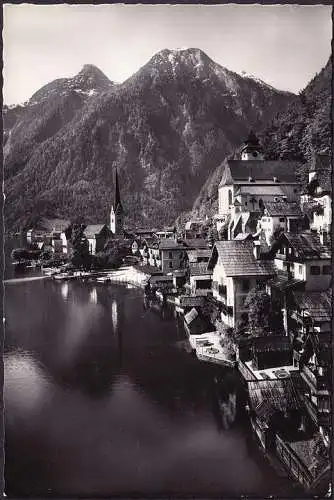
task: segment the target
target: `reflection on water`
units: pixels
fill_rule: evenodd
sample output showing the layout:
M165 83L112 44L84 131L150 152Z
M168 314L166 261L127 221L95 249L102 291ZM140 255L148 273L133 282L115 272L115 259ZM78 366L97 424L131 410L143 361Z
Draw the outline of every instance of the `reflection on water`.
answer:
M61 286L61 294L65 301L66 299L67 301L68 295L69 290L68 283L62 283Z
M113 330L116 335L117 332L118 320L118 316L117 301L114 299L112 302L111 306L112 318Z
M273 473L258 465L246 445L245 432L237 419L236 402L236 386L233 376L219 394L215 383L218 367L200 362L180 347L185 338L168 308L146 303L144 311L141 291L114 285L96 288L86 284L68 282L65 287L51 281L29 282L6 287L5 392L6 414L6 492L15 495L45 495L49 493L61 496L129 494L137 492L163 494L231 495L250 494L264 495L278 491L278 483Z
M95 287L90 290L90 302L93 304L97 304L97 291L96 287Z

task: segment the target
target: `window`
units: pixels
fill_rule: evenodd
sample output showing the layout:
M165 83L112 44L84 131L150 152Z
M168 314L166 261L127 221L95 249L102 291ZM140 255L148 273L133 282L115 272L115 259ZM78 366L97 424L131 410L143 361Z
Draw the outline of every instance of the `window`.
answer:
M299 265L299 274L303 274L303 266L301 265Z
M245 279L246 280L242 280L241 284L242 290L246 292L249 291L250 284L249 280Z
M310 274L313 275L320 275L320 267L318 266L311 266L310 269Z
M331 266L327 265L323 266L322 270L322 274L327 275L328 275L332 274L332 270Z
M231 205L232 205L232 192L230 189L228 192L228 204Z
M173 257L172 252L169 252L169 259L172 259Z
M169 262L169 268L171 269L173 266L172 262Z
M211 289L212 281L210 280L196 280L196 288L199 289Z
M279 222L284 223L285 222L285 218L281 218L283 217L279 218Z

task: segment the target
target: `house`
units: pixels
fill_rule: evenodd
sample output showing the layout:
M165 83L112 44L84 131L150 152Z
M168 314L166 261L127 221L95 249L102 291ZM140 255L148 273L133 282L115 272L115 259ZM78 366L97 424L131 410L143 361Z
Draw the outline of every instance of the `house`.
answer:
M290 431L297 430L301 423L301 413L300 409L301 405L299 395L294 378L291 377L280 380L263 380L249 381L247 384L249 404L249 413L252 426L262 446L266 450L274 451L276 446L275 434L290 429Z
M331 161L330 155L323 153L315 155L309 171L309 180L306 190L301 196L301 203L304 212L311 214L310 221L312 230L318 233L325 241L330 239L332 216L332 202Z
M260 217L263 212L265 202L284 201L295 202L299 199L301 188L296 176L296 171L299 166L299 162L276 160L264 160L261 147L255 135L251 133L241 151L241 159L226 159L222 165L223 173L218 190L218 209L217 228L218 232L230 214L230 233L235 225L240 222L239 213L249 213L248 217ZM234 237L236 233L234 228Z
M193 307L189 312L185 314L184 319L184 323L186 331L189 335L198 335L213 331L214 329L213 325L210 322L201 312L198 308Z
M304 216L298 203L294 202L278 201L266 201L264 204L264 210L262 215L258 222L258 230L263 230L267 244L271 244L276 235L280 232L297 232L303 229L304 220Z
M290 294L289 307L289 317L288 330L290 338L293 342L294 346L294 358L297 365L299 363L300 355L304 348L304 343L310 332L317 335L330 334L331 330L332 304L332 288L324 291L317 291L313 292L297 290L292 290Z
M305 290L312 291L319 291L328 289L330 287L332 274L331 267L331 252L325 245L321 244L319 237L311 232L303 232L299 233L282 233L269 249L268 256L273 259L276 267L280 270L289 273L295 280L304 282Z
M106 243L112 234L111 230L110 230L106 224L96 224L92 225L87 225L84 231L84 235L87 239L89 244L89 251L92 256L99 252L103 250Z
M194 263L189 263L189 279L190 291L192 295L201 295L206 296L212 293L212 271L208 269L208 262L196 262Z
M297 233L282 233L270 248L267 255L269 259L274 259L274 263L278 271L275 277L267 282L267 292L271 295L272 299L281 309L283 313L283 321L286 334L292 329L290 318L291 317L292 297L292 292L297 291L303 291L307 292L316 291L325 291L330 287L331 281L331 255L328 248L322 245L318 236L309 232Z
M166 274L171 272L175 270L183 269L185 267L186 249L183 243L173 238L165 238L160 240L159 247L161 266L162 271Z
M50 219L46 218L42 218L35 226L27 231L27 241L43 241L43 238L47 236L49 237L59 235L70 227L71 225L70 221L68 220L57 218Z
M159 239L175 238L176 232L176 228L174 227L167 227L160 231L156 231L155 234Z
M161 259L159 247L159 240L156 238L146 238L140 253L142 254L144 263L153 267L160 268L161 268Z
M211 249L202 249L198 248L200 249L191 249L186 251L187 256L189 264L194 263L208 263L211 255L212 251Z
M246 345L239 345L237 354L238 362L238 368L245 381L258 380L272 380L289 378L293 374L298 372L298 366L293 365L293 354L292 345L288 337L284 335L268 335L249 339Z
M331 358L332 345L331 332L321 334L311 331L308 335L300 354L299 365L301 376L306 384L302 395L304 402L312 420L319 429L328 445L330 438L331 412L331 392L332 382L331 377L332 373Z
M227 241L217 241L214 246L212 252L208 265L208 269L212 272L212 287L213 297L217 302L221 311L221 320L227 325L234 328L238 322L248 317L248 310L244 303L249 291L253 288L259 285L264 286L267 279L275 275L275 270L272 262L260 259L258 242L234 240Z
M185 239L191 238L201 238L203 233L203 229L204 221L198 220L190 220L192 221L187 221L185 225L184 234Z

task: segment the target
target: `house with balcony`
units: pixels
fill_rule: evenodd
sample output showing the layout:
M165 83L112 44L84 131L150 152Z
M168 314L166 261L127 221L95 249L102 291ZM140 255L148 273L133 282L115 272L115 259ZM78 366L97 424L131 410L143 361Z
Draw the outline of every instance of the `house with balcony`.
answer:
M305 232L301 233L282 233L272 245L267 253L267 258L272 259L278 271L276 277L267 283L267 292L271 295L272 299L275 303L280 304L283 314L284 327L287 334L291 328L290 324L291 310L293 299L291 295L293 291L304 292L319 292L328 290L331 285L331 253L329 249L321 243L318 236L310 232Z
M262 260L259 249L258 242L234 240L227 241L217 241L213 247L211 256L208 264L208 268L212 273L212 294L220 310L221 319L228 327L235 327L238 322L244 320L248 315L248 309L245 305L245 301L250 289L260 286L264 287L267 280L275 276L275 270L272 262L268 260Z
M305 290L312 291L317 291L326 290L330 287L332 275L331 268L331 253L328 247L322 244L318 236L310 232L303 232L299 233L282 233L276 241L272 245L268 253L268 258L273 259L275 265L279 270L290 274L290 276L296 280L303 281L305 286Z

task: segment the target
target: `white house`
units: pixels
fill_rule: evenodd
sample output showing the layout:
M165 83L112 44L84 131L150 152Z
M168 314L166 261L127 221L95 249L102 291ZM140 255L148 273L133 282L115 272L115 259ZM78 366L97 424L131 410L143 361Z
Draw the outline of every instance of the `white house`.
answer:
M212 287L213 297L217 300L221 307L221 318L224 323L231 327L235 327L239 321L247 319L248 315L248 310L245 305L245 300L250 290L255 287L260 285L264 286L267 279L275 275L275 270L272 261L264 261L260 259L260 255L258 242L235 240L230 240L226 241L217 241L213 248L211 257L207 268L212 271Z
M298 203L294 202L276 201L278 202L264 202L264 211L262 216L258 222L258 229L263 231L267 244L271 244L274 236L278 231L289 232L296 232L302 229L304 216Z
M331 254L330 250L320 242L319 236L309 232L301 233L282 233L277 240L272 245L269 251L269 255L274 259L274 263L278 270L288 273L293 279L304 282L304 289L308 291L322 291L327 290L330 286L332 277Z

